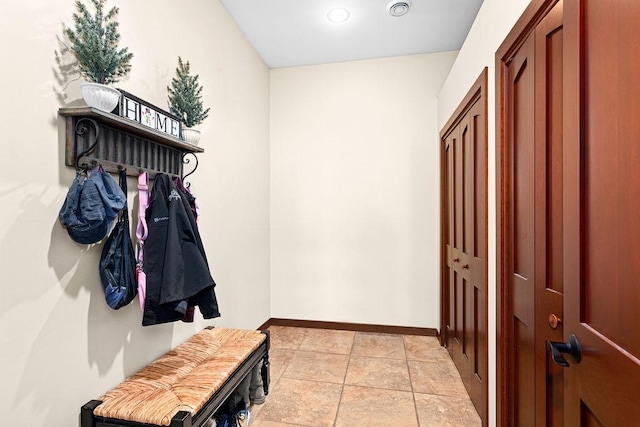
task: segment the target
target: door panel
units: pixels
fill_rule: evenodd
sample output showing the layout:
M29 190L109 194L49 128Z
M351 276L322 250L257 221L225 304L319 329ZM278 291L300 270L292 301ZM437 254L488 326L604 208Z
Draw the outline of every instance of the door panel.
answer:
M552 362L551 355L546 349L546 341L563 341L563 177L563 3L559 2L540 22L535 29L535 66L536 70L535 109L535 225L536 233L535 242L536 274L535 278L536 368L540 371L536 376L536 424L540 426L563 426L564 369Z
M471 388L470 396L474 401L486 403L487 371L488 362L487 329L487 226L487 158L486 129L486 104L480 100L473 105L470 111L471 136L470 140L471 154L471 172L474 184L471 188L470 203L472 205L470 219L471 238L470 257L470 277L472 288L470 299L468 318L471 319L470 338L472 345L472 351L470 355L471 379L476 386Z
M483 423L487 425L487 374L488 370L487 323L487 271L486 264L487 242L486 238L487 218L487 176L486 93L486 74L485 70L441 134L442 146L442 230L442 308L442 342L447 348L478 411Z
M511 252L512 266L509 273L513 312L512 317L514 345L514 363L513 392L514 398L513 415L518 426L535 426L535 315L533 302L535 298L534 217L534 133L534 105L531 101L534 97L535 84L534 51L534 37L530 36L514 56L508 67L508 92L512 95L509 101L507 126L510 137L511 163L510 167L512 179L510 196L511 202L510 222L512 226L509 242Z
M567 370L565 402L567 425L637 425L640 415L636 388L640 383L640 288L637 281L640 276L640 168L640 147L638 143L640 106L640 33L636 30L640 18L640 2L628 0L565 0L565 50L573 54L566 58L565 99L577 100L565 107L565 154L563 160L565 179L564 221L565 334L574 333L582 345L582 360Z
M468 264L468 254L463 250L466 239L466 225L468 221L464 214L466 205L465 186L469 184L466 171L467 167L465 152L465 142L463 138L468 128L468 116L464 116L453 132L453 173L455 178L454 183L454 195L456 202L453 213L455 220L454 236L456 237L454 249L452 267L454 271L455 283L453 306L453 339L447 343L451 356L457 365L466 365L467 357L465 353L466 339L465 333L466 313L466 292L468 277L468 270L461 267Z

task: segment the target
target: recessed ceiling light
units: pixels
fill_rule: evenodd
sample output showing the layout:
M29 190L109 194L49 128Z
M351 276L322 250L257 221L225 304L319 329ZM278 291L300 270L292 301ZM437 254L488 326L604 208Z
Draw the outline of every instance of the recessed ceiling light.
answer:
M347 9L343 8L333 8L335 9L331 9L328 13L327 16L329 20L330 21L334 23L340 23L344 22L348 20L350 16L350 12Z
M391 16L398 17L402 16L408 13L409 11L410 6L408 2L401 2L403 1L397 2L395 1L389 4L389 13Z

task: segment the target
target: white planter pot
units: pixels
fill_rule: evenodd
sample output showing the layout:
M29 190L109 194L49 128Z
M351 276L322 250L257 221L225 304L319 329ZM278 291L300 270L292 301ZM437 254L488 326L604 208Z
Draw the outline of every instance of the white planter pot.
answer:
M188 143L195 145L199 145L198 144L200 137L201 132L198 130L191 128L186 128L186 127L182 129L182 131L183 139Z
M108 86L96 83L83 83L81 87L82 92L85 103L89 106L105 112L110 112L117 106L120 99L120 92L115 89Z

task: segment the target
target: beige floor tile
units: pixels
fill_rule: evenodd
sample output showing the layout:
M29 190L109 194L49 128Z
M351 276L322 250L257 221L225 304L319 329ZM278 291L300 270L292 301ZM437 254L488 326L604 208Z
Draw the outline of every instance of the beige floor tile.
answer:
M276 381L282 374L284 372L295 355L295 351L291 349L281 348L272 348L269 350L269 354L270 376L272 381Z
M424 427L455 426L468 427L482 424L469 398L458 373L447 351L440 346L436 337L367 333L319 329L272 326L270 358L271 370L271 386L265 404L251 406L251 427L333 427L359 426L374 427L408 427L420 425Z
M322 353L300 351L296 351L294 357L283 374L283 377L289 378L328 382L342 384L344 380L349 360L349 355Z
M409 360L432 361L440 361L444 359L451 359L446 349L441 346L437 337L417 336L412 336L406 335L403 336L407 358Z
M270 331L270 348L275 348L298 349L298 348L304 339L308 330L305 328L291 327L275 326L271 326L267 329Z
M299 348L299 350L322 352L326 353L349 354L353 345L355 334L353 331L344 331L320 329L309 329L302 343Z
M459 374L452 362L440 361L442 362L426 362L410 360L408 362L410 374L414 392L419 393L423 393L452 396L468 396Z
M365 333L356 333L352 351L352 355L366 356L371 357L380 357L398 359L406 359L403 339L401 335Z
M256 416L256 421L267 421L314 427L329 427L333 425L340 400L342 385L285 378L282 377L267 398L263 407Z
M340 427L370 427L375 426L414 427L418 426L417 419L413 397L411 392L345 385L335 426Z
M482 424L480 418L471 401L468 397L461 397L439 396L415 393L415 399L420 426L429 427L480 427Z
M257 420L256 421L250 420L250 426L253 427L306 427L297 424L293 424L276 422L269 421Z
M373 387L397 390L402 390L411 391L411 384L406 360L352 356L348 368L345 384Z

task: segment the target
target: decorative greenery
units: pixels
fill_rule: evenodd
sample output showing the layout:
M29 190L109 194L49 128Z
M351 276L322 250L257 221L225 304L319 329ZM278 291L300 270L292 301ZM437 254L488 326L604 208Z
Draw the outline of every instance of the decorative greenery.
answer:
M133 56L126 48L118 49L119 38L118 23L116 19L119 9L115 6L105 15L102 10L107 0L90 0L95 8L95 16L91 14L86 6L77 0L76 5L77 13L73 14L75 31L64 26L64 32L72 44L70 49L77 60L80 74L90 81L95 83L108 84L117 82L131 71L130 62Z
M172 78L171 85L167 87L169 95L168 98L169 108L172 113L181 118L186 127L192 127L201 123L207 118L210 108L204 109L201 94L203 88L198 82L199 75L190 76L190 62L183 63L181 56L178 59L178 67L176 70L176 77Z

